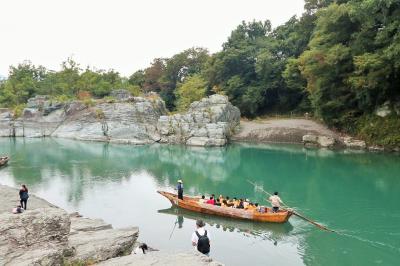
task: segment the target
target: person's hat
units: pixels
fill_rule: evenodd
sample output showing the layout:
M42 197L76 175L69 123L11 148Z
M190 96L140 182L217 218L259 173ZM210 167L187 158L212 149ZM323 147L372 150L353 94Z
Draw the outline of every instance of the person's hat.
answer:
M179 183L183 183L182 180L179 179L177 182Z
M196 223L197 226L200 227L204 227L205 226L205 222L204 224L203 220L197 220Z

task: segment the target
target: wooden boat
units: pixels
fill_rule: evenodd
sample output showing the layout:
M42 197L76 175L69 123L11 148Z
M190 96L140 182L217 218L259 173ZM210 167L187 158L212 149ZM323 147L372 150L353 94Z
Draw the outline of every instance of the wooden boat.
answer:
M10 158L7 156L3 156L5 157L0 157L0 167L5 166L8 162Z
M287 210L280 210L276 213L272 213L271 208L266 208L266 212L262 213L254 211L250 211L239 209L224 207L217 206L203 203L200 203L198 197L194 197L184 196L183 200L178 199L177 195L169 192L161 191L156 191L159 193L168 199L169 199L172 204L181 208L196 212L227 217L236 219L240 219L263 222L279 223L283 223L287 222L292 214L292 212Z

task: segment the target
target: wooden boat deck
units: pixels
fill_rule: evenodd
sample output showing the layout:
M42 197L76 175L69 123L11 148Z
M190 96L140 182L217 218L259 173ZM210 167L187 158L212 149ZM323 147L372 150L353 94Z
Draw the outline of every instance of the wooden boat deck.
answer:
M218 206L204 203L200 203L198 197L194 197L184 196L184 200L177 199L177 195L169 192L161 191L156 191L170 200L172 204L184 209L190 210L196 212L233 218L264 222L281 223L286 223L292 214L292 212L287 210L281 210L276 213L272 213L270 208L266 208L266 212L262 213L255 211Z

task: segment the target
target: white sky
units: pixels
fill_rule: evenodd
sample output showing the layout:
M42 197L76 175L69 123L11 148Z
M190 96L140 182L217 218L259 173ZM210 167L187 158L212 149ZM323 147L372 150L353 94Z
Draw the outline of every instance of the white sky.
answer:
M123 75L128 76L137 70L147 67L155 57L169 57L183 50L194 46L207 48L212 52L220 51L222 44L241 21L261 20L270 19L274 27L283 23L294 15L302 15L304 0L140 0L0 0L0 75L7 76L9 66L17 64L25 60L29 60L36 65L42 65L50 69L59 70L61 62L70 56L84 67L88 65L101 69L115 69Z

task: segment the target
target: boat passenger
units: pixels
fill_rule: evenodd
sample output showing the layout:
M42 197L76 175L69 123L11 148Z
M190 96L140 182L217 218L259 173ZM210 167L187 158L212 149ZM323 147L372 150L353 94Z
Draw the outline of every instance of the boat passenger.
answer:
M278 192L274 192L274 195L270 196L268 200L269 201L271 202L272 208L272 212L277 213L279 209L281 204L283 204L283 203L279 196L278 197Z
M183 199L183 184L182 180L178 180L177 182L178 182L177 186L178 194L178 199L184 200Z
M249 199L246 199L243 203L243 208L246 209L249 205Z
M219 198L217 199L216 200L215 205L217 206L221 206L221 203Z
M257 208L253 203L249 203L248 207L247 205L247 210L252 211L256 211L257 209Z
M243 209L244 207L243 203L244 203L242 198L241 200L240 198L239 203L237 208L239 209Z
M235 196L233 199L233 205L234 203L233 207L235 208L238 208L240 202Z
M199 198L199 203L206 203L205 197L203 194L200 200Z
M233 207L234 205L232 201L232 199L231 201L227 195L226 199L224 199L223 203L225 207Z
M207 204L215 205L215 201L212 195L209 200L206 201Z

